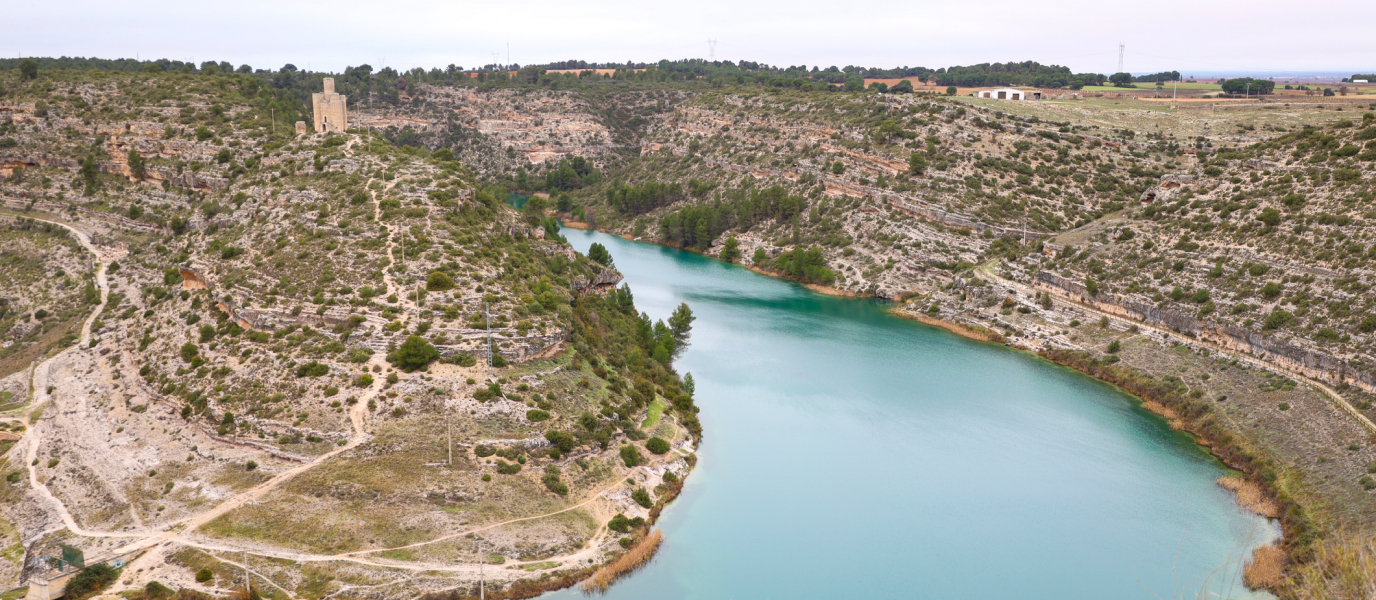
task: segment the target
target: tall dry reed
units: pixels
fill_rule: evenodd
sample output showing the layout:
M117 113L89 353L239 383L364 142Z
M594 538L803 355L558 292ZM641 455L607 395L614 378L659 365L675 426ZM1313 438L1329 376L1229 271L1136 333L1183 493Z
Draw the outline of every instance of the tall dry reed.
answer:
M1278 518L1281 512L1281 508L1278 502L1269 496L1259 483L1238 475L1221 476L1216 482L1221 486L1234 492L1240 505L1258 515L1270 518Z
M1277 590L1285 580L1285 568L1287 557L1286 552L1276 544L1272 544L1255 548L1250 561L1243 570L1243 582L1249 589L1260 589Z
M1313 558L1294 567L1290 581L1282 591L1281 597L1299 600L1334 600L1338 599L1369 600L1376 597L1376 535L1344 531L1329 535L1314 546Z
M658 530L654 530L615 561L599 569L593 576L582 583L581 588L584 593L604 592L616 581L648 563L652 560L662 542L662 533Z

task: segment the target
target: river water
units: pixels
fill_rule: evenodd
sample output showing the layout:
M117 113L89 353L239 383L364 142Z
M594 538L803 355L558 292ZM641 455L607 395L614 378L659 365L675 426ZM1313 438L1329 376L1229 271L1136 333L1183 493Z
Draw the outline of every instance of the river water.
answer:
M893 598L968 599L1075 599L1196 598L1207 578L1209 597L1260 598L1237 583L1238 557L1279 536L1278 525L1242 511L1215 480L1227 471L1197 445L1113 387L1018 351L973 341L888 315L879 301L825 296L698 255L593 232L566 230L562 231L580 252L596 241L608 247L642 311L659 320L686 301L696 314L691 347L675 366L694 376L705 435L697 466L683 492L658 521L667 538L655 563L611 588L608 598L669 600ZM551 597L574 598L582 593L567 589Z

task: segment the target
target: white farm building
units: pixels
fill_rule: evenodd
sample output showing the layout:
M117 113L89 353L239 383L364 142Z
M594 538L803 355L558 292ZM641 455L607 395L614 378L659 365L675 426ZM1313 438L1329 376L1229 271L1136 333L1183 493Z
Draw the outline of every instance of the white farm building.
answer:
M1040 99L1042 93L1038 92L1032 92L1011 88L1001 88L997 89L976 91L974 97L983 98L1017 100L1025 100Z

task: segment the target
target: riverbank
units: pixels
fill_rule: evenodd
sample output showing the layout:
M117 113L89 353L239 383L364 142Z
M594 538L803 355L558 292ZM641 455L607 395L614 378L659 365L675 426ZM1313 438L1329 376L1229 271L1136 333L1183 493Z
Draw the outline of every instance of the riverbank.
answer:
M1366 445L1364 434L1342 413L1332 414L1333 405L1314 387L1288 384L1280 369L1259 368L1250 361L1174 341L1170 335L1139 328L1129 321L1100 314L1057 298L1040 298L1031 293L1023 295L992 280L929 290L901 301L888 311L891 315L923 323L975 341L1002 343L1035 353L1043 358L1117 387L1141 400L1142 408L1164 417L1173 428L1192 434L1194 441L1225 465L1244 473L1247 480L1279 504L1285 548L1293 566L1303 565L1323 536L1352 524L1369 523L1376 514L1376 502L1349 478L1334 475L1339 466L1362 469L1363 452L1347 449ZM1174 395L1158 399L1132 387L1121 371L1089 368L1093 360L1134 372ZM1316 440L1349 440L1329 450L1315 445ZM1088 358L1069 360L1059 351L1081 351ZM766 269L746 267L770 278L788 280ZM1108 349L1116 341L1123 350Z
M899 318L916 321L926 325L942 329L959 336L976 341L1003 344L1008 342L1007 338L985 327L948 321L909 311L896 307L890 307L889 313Z
M766 269L753 265L747 265L723 261L718 257L694 249L675 246L659 240L637 238L632 235L599 228L590 227L587 223L574 221L561 221L561 226L579 230L594 231L620 237L629 241L653 244L699 255L722 262L739 265L759 274L782 280L800 284L817 293L837 297L853 297L858 298L873 297L873 294L856 293L820 284L803 282L789 277L779 272Z

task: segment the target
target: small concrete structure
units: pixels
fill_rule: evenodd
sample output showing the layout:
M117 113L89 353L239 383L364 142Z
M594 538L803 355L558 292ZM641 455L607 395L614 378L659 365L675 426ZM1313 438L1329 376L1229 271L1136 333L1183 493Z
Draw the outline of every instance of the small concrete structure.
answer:
M68 568L30 576L28 580L28 590L24 600L54 600L62 597L65 593L65 587L68 581L79 573L82 569ZM105 564L117 569L128 563L131 558L143 551L143 548L88 562L87 566L98 564Z
M323 78L323 92L312 94L314 121L314 128L316 132L344 132L347 128L347 96L335 93L334 78Z
M1041 99L1041 92L1032 92L1011 88L1000 88L998 89L977 91L974 95L979 98L1003 99L1012 100L1018 100Z

